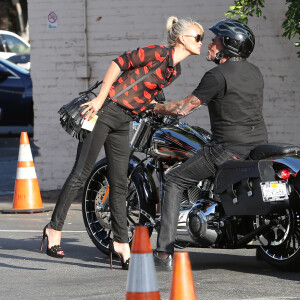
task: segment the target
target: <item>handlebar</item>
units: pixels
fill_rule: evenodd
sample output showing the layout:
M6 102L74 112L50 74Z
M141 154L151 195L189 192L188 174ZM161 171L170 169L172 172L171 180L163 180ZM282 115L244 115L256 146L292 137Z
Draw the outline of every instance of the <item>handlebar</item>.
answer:
M146 112L142 113L144 114L140 114L140 116L136 121L136 122L140 123L142 119L143 120L151 124L151 126L156 127L160 127L166 125L172 125L178 122L179 121L179 117L175 117L166 115L158 115L153 112L153 111L150 111Z

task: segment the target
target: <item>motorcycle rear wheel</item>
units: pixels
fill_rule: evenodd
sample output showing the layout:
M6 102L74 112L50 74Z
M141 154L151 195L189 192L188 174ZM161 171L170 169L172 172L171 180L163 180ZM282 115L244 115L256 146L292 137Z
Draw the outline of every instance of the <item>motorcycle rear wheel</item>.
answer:
M99 250L105 254L109 255L109 243L113 236L111 228L111 218L109 204L109 195L107 175L106 171L107 167L106 159L104 158L97 163L86 182L84 189L82 207L83 218L86 229L92 241ZM145 225L149 227L149 234L151 235L153 228L151 224L153 225L156 212L156 208L155 205L147 203L143 197L143 194L135 176L131 176L131 179L128 179L128 189L126 199L127 205L127 224L129 240L130 244L132 241L135 227L141 225Z
M300 212L291 209L287 210L279 216L282 220L277 226L273 226L269 231L260 238L264 239L266 245L262 245L258 248L256 254L258 259L262 259L266 261L272 265L283 270L290 271L300 271Z

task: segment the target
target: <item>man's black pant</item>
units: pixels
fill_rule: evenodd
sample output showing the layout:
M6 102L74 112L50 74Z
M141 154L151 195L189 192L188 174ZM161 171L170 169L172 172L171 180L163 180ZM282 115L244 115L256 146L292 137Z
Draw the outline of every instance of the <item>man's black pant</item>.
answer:
M126 207L127 174L129 158L129 125L132 118L123 111L116 105L110 101L98 112L98 120L93 130L84 141L78 144L76 160L73 168L69 176L64 185L52 216L50 224L53 229L61 231L69 209L72 202L78 191L86 180L93 168L102 146L104 145L108 166L108 179L110 187L110 192L109 197L112 220L112 230L114 234L114 240L124 243L128 242Z
M180 166L171 171L166 175L165 191L164 198L162 202L161 215L161 226L157 241L157 251L161 251L173 253L180 207L183 191L193 185L196 185L198 182L215 174L218 167L223 163L229 160L238 159L237 154L225 149L220 145L214 145L212 146L206 146L193 157L189 159Z

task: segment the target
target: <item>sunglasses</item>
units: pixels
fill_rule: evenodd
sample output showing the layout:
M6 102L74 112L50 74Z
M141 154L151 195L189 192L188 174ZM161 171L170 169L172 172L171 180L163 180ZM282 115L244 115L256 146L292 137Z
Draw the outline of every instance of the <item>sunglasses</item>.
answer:
M183 35L189 37L194 37L197 43L201 41L202 43L203 39L203 36L199 34L195 35L197 36L191 35Z

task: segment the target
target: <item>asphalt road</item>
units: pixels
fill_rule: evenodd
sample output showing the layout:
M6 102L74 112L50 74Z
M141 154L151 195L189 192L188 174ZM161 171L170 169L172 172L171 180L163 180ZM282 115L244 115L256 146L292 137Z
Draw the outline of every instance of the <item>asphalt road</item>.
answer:
M114 260L114 268L110 270L108 257L103 254L94 246L85 230L81 214L81 206L78 202L71 205L64 229L62 247L66 254L65 259L54 259L39 251L42 235L42 229L49 220L52 212L29 214L0 214L0 299L125 299L127 278L128 272L122 270L118 262ZM276 269L264 262L255 260L255 250L228 250L198 249L186 248L190 256L197 295L199 299L300 299L300 273L284 272ZM14 142L0 139L0 167L1 171L0 200L0 209L12 208L12 197L16 164L14 153L18 153L18 140ZM169 299L172 272L156 272L161 299ZM53 193L43 193L43 202L45 207L53 208L55 196ZM155 248L156 234L154 233L151 239L152 247Z
M51 213L21 214L0 214L0 265L1 299L125 299L126 285L128 272L122 270L117 260L114 263L113 270L110 270L108 257L102 254L93 244L85 231L81 215L81 204L74 203L71 207L64 230L62 246L66 254L65 259L56 259L39 252L43 227L49 220ZM300 273L291 273L279 271L264 262L255 260L255 250L235 250L185 249L189 251L198 299L300 299ZM157 272L157 278L162 299L169 299L172 272ZM154 248L156 235L154 234L151 241ZM10 204L2 201L0 205L4 206Z

